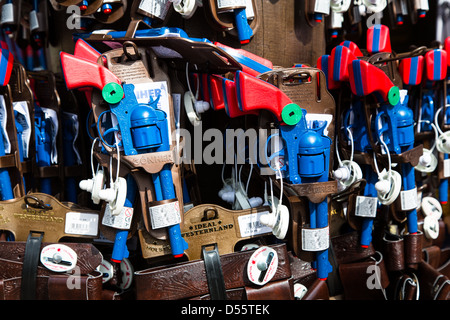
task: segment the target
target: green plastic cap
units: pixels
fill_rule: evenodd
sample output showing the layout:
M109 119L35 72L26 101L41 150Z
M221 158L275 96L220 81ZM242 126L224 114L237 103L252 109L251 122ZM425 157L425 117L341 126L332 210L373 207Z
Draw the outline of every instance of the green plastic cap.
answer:
M298 105L294 103L291 103L286 105L283 109L281 113L282 120L288 125L295 125L301 120L302 116L302 109Z
M400 91L398 87L396 86L394 86L389 90L388 95L388 99L389 103L393 106L396 106L400 101Z
M124 91L121 85L114 82L112 82L105 85L102 90L102 95L104 100L110 104L114 104L119 103L122 99L124 95Z

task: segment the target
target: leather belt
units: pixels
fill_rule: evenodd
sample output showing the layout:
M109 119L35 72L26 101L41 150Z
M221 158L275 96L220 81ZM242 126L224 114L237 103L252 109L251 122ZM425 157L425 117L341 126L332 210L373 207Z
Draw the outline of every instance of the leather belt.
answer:
M21 300L34 300L36 297L36 283L37 269L39 261L40 253L40 249L44 233L40 232L30 231L26 242L25 255L23 263L22 273L21 290ZM33 235L37 234L38 236Z
M10 241L6 242L0 242L0 300L18 300L23 299L46 300L99 300L107 298L117 299L117 295L111 294L102 288L102 274L96 270L103 258L99 250L91 244L85 243L60 243L68 246L76 252L78 257L75 274L54 272L42 266L39 262L40 251L50 243L41 243L42 237L31 234L27 242Z
M226 292L224 278L222 271L219 253L218 251L217 244L214 244L214 248L211 250L207 250L205 245L202 248L202 255L204 260L205 266L206 275L209 291L211 296L211 300L226 300Z

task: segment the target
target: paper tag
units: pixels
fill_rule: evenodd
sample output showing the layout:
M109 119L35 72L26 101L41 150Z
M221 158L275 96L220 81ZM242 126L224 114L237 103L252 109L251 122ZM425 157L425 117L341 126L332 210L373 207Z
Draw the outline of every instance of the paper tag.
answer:
M323 126L326 122L326 125L324 129L324 135L328 136L328 131L327 129L330 124L333 120L333 115L329 114L320 114L308 113L305 115L305 119L307 123L307 127L310 129L314 128L313 127L313 123L314 121L318 121L319 123L319 127Z
M174 225L181 223L181 217L179 203L177 200L172 202L163 204L149 207L149 212L153 229L157 229Z
M14 21L14 12L13 3L6 3L2 5L1 14L1 22L2 24L7 23L13 23Z
M243 237L256 236L262 234L271 233L272 229L265 225L261 224L260 219L261 215L269 214L268 210L263 212L258 212L253 214L243 215L238 217L238 221L240 232L240 236Z
M105 208L104 215L103 214L102 224L113 228L118 229L126 230L130 229L133 215L134 209L129 207L123 207L121 211L118 215L112 215L111 212L109 204L107 204Z
M233 8L237 7L237 8L246 6L246 0L217 0L217 7L219 10L229 8Z
M5 151L4 149L5 154L9 154L11 151L11 146L8 134L7 135L6 127L8 119L7 118L6 106L4 96L0 95L0 121L3 139L4 147Z
M302 250L307 251L320 251L325 250L329 248L329 228L328 226L324 228L318 228L312 229L302 228Z
M18 112L15 116L15 120L21 125L23 130L22 135L22 141L19 141L19 143L22 143L23 151L23 157L28 159L29 151L29 147L31 135L31 123L28 105L26 101L18 101L13 103L13 109Z
M414 189L402 191L400 193L401 205L401 209L404 211L412 210L417 208L418 204L417 188L414 188Z
M443 174L444 178L446 178L450 177L450 159L444 159L443 164Z
M184 204L183 209L185 213L194 207L194 203L186 203L188 204Z
M139 9L149 14L162 20L164 20L172 4L172 2L168 0L141 0L139 5Z
M330 0L323 0L319 1L315 1L314 12L315 13L320 13L328 15L330 12Z
M373 218L375 218L377 213L377 204L378 198L375 197L357 196L356 200L355 211L355 216Z
M58 162L58 158L57 145L56 141L58 130L59 125L58 118L56 111L52 109L48 108L41 107L42 111L45 115L45 118L51 120L51 138L52 142L51 159L51 163L53 164L57 164Z
M98 233L98 226L99 218L97 214L86 213L74 212L69 212L66 214L65 225L65 233L69 234L91 236L96 236Z
M247 19L253 19L255 17L253 5L252 0L246 0L246 7L245 11L246 13Z
M157 108L164 111L166 114L168 123L170 123L170 119L172 118L172 111L170 107L169 98L169 91L168 86L166 81L159 81L155 82L134 83L134 92L138 103L143 103L147 104L150 101L155 101L159 97ZM168 128L169 142L171 146L172 143L172 133L169 124Z

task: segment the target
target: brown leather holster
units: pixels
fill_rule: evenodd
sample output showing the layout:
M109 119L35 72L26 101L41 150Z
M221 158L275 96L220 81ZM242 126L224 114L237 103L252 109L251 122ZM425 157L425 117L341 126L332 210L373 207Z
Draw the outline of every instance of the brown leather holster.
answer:
M384 260L383 255L375 250L371 244L368 248L362 248L359 243L359 236L355 231L332 238L332 244L340 280L341 285L342 283L343 294L346 300L374 300L385 299L384 289L389 285L389 279Z
M102 260L102 256L99 250L95 248L92 244L84 243L62 243L74 250L77 254L77 263L75 268L71 271L64 273L60 273L52 271L46 268L40 263L37 265L35 278L32 283L35 284L35 292L32 299L37 300L100 300L109 295L102 291L102 274L96 270ZM11 241L9 242L0 242L0 300L19 300L24 298L21 294L23 279L22 275L24 264L24 259L26 246L26 242L19 242ZM39 252L45 247L48 243L42 243ZM114 294L109 296L113 298Z
M220 265L224 286L226 293L222 300L258 300L262 299L269 300L293 300L293 281L288 253L284 244L270 246L278 255L278 267L272 279L266 284L262 286L255 285L247 277L247 265L253 250L220 255ZM194 261L179 263L172 266L155 267L135 272L136 300L179 300L183 299L202 300L211 300L210 284L207 278L204 260L194 260Z

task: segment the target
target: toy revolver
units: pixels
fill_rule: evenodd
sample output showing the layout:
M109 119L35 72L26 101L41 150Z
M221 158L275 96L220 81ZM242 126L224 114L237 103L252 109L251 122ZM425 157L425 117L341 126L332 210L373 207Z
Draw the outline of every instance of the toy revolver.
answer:
M102 90L102 95L105 101L109 103L111 112L116 116L118 123L118 128L108 128L103 135L116 131L120 131L121 137L120 145L122 146L125 155L134 155L142 153L165 151L169 150L168 126L165 112L149 104L139 104L134 93L134 84L124 84L110 71L104 67L86 60L81 59L67 53L61 52L60 56L66 83L68 89L75 89L89 86ZM160 172L152 175L157 201L176 199L171 172L169 164L165 164ZM187 244L181 236L179 221L168 227L169 237L172 253L176 257L182 256Z
M376 116L373 123L373 132L379 142L384 145L387 153L400 154L413 148L414 144L414 123L412 110L407 105L407 97L401 102L400 91L398 87L394 86L386 74L381 70L367 62L360 60L354 60L350 67L351 82L352 92L358 96L364 96L373 95L376 101L379 105ZM409 193L409 199L417 198L417 192L415 186L414 169L410 163L402 163L403 192L400 197L406 199ZM403 208L407 216L407 224L409 233L413 234L417 232L417 214L416 210L417 204L413 201L409 201L408 208ZM363 233L371 229L370 220L364 226ZM362 240L369 239L366 235ZM388 189L394 187L389 184ZM378 123L382 124L381 129ZM378 187L377 191L381 192Z
M238 70L235 74L235 82L238 111L243 114L251 114L260 110L267 110L271 112L279 123L280 134L284 142L284 154L287 159L286 164L281 168L287 181L292 184L323 182L328 181L331 139L324 134L325 125L316 121L309 128L306 119L306 110L301 108L296 104L282 91L274 85ZM326 199L319 203L309 202L310 216L310 228L315 232L320 229L325 230L328 226L328 205ZM328 261L328 249L319 249L316 256L317 272L318 278L325 280L331 270L331 266ZM266 143L270 141L271 135Z

